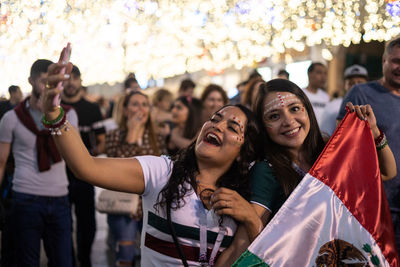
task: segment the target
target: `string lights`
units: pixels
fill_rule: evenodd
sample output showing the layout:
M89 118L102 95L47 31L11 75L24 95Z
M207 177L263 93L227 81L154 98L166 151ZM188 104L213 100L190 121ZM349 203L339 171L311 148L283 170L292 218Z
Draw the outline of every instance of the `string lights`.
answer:
M38 1L18 0L0 0L0 90L4 90L11 84L24 84L31 65L36 58L48 58L57 61L60 50L68 41L72 43L73 49L71 60L78 65L83 73L85 84L122 82L128 72L134 71L155 78L168 77L188 72L203 70L218 72L230 67L240 68L251 65L278 53L285 53L286 49L303 51L305 47L323 44L327 47L342 45L358 44L362 39L367 42L372 40L385 41L400 33L400 1L380 0L244 0L240 1L224 0L98 0L42 0Z

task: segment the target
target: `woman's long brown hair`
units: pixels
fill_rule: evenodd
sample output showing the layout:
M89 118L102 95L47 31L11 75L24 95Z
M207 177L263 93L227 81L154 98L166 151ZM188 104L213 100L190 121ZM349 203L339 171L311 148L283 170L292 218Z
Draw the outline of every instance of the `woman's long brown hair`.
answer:
M314 164L325 145L311 104L304 92L294 83L284 79L273 79L266 83L261 84L257 98L254 107L254 111L258 121L264 125L264 102L267 95L272 92L288 92L297 96L301 101L305 107L310 121L310 130L302 146L302 151L305 161L311 166ZM302 177L293 169L292 164L293 159L287 148L274 142L268 135L264 126L264 135L265 133L264 143L266 154L266 158L271 165L278 181L281 185L286 196L289 196L290 194L302 179Z
M154 128L150 113L149 111L147 122L146 120L145 126L145 130L148 130L151 148L153 149L154 153L154 155L160 155L161 153L156 132ZM148 96L138 91L134 91L124 96L123 100L122 109L127 108L128 105L131 98L135 95L139 95L144 96L147 100L150 107L150 104ZM125 115L121 114L119 117L118 125L121 130L125 131L129 130L127 128L127 118Z

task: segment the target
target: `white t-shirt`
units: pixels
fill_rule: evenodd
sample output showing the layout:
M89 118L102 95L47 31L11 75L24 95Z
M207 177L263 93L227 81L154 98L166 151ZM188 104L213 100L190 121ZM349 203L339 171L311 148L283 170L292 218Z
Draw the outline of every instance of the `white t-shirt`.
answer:
M152 266L156 267L163 266L183 266L182 261L177 255L176 257L168 256L168 250L177 253L172 237L169 233L169 229L165 210L159 208L159 213L154 209L154 205L157 201L158 194L168 181L172 172L173 162L167 157L163 156L159 157L153 156L141 156L136 158L141 164L144 176L145 184L145 189L142 196L143 204L143 226L141 244L141 266ZM180 244L189 247L200 247L199 238L200 217L205 213L207 217L207 244L209 249L213 248L215 239L219 230L219 225L220 217L213 210L207 211L193 189L184 199L185 203L183 207L177 210L171 210L171 219ZM232 218L226 216L222 219L227 231L220 249L221 252L228 246L232 240L237 226ZM188 261L189 266L200 266L200 262Z
M322 119L322 114L324 111L326 104L330 101L330 97L329 96L326 92L321 89L318 89L316 93L313 93L307 90L307 88L302 89L309 99L313 107L314 112L316 116L318 124L321 125Z
M336 119L339 113L343 98L336 98L331 101L327 104L321 117L321 122L319 125L322 132L326 133L330 136L331 136L336 128Z
M15 162L15 169L12 189L17 192L41 196L48 196L53 197L64 196L68 194L68 181L66 173L65 164L63 160L59 162L52 164L49 171L39 172L36 147L36 135L23 125L17 116L14 110L10 110L5 114L0 122L0 142L7 143L13 143L11 147ZM31 115L38 129L41 130L45 128L41 123L41 118L42 114L37 110L29 109ZM77 127L78 121L76 112L71 108L66 115L67 119L73 126Z

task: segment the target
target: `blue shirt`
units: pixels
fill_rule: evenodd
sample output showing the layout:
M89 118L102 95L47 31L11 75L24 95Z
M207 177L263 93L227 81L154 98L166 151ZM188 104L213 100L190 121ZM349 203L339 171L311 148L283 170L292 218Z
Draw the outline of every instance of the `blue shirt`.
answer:
M374 112L377 122L379 128L386 134L388 142L396 160L397 168L397 174L395 178L389 181L384 182L385 189L389 203L389 206L392 212L400 212L400 97L392 93L386 88L376 81L373 81L368 83L355 85L348 93L342 104L337 118L341 120L346 113L345 106L349 101L356 105L361 105L370 104Z

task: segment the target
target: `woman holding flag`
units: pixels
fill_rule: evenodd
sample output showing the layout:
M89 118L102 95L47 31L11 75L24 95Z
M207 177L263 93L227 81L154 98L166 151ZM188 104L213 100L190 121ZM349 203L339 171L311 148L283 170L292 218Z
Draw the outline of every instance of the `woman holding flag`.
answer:
M266 225L296 187L318 158L324 147L325 143L318 126L316 118L310 102L304 93L296 84L284 79L274 79L260 86L259 94L254 107L254 111L259 122L264 125L265 133L265 160L255 164L251 171L252 191L251 202L254 209L263 222L262 228ZM359 118L368 121L375 140L382 180L392 179L396 174L396 164L393 154L388 145L385 135L377 126L375 117L372 109L369 105L363 106L354 106L348 102L349 112L356 112ZM256 236L246 235L246 231L239 228L233 244L220 258L232 262L242 253ZM221 193L219 189L212 197L212 201L229 201L227 193ZM236 199L234 205L240 204L241 199Z

